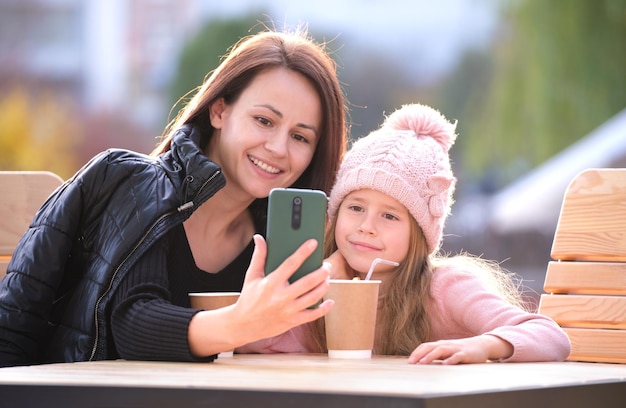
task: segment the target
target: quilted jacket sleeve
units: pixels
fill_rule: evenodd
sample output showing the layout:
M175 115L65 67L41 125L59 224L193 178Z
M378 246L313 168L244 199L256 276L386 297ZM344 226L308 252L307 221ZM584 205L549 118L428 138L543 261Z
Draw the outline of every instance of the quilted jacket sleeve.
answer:
M39 344L46 330L54 300L64 275L64 270L78 230L85 198L83 186L97 176L92 164L102 158L97 156L71 179L58 188L39 209L29 227L20 240L9 264L6 275L0 283L0 366L21 365L37 363L39 359Z

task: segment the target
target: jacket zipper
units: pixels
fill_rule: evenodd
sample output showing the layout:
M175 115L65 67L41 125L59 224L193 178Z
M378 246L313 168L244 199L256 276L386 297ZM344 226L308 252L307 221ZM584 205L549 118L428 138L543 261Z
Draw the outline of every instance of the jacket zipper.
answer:
M165 219L175 215L189 208L194 206L194 201L192 200L161 216L155 221L118 266L115 270L104 293L99 297L95 305L94 312L95 335L92 350L88 361L93 361L98 347L99 337L99 331L98 312L99 306L103 298L107 296L111 289L114 281L121 268L125 265L128 260L148 237L151 235L156 226L162 222ZM198 190L194 197L197 197L210 182L222 172L218 169L213 175L206 180Z

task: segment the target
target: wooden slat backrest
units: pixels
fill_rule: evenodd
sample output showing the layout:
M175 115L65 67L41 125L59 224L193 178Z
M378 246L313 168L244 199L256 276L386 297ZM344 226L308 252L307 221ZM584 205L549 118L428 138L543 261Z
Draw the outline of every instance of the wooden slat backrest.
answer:
M27 229L36 212L53 191L64 182L59 176L51 172L43 171L0 171L0 226L0 277L4 276L8 262L18 241Z
M549 293L594 294L617 295L626 295L626 262L622 263L616 262L567 262L553 261L549 262L544 285L544 290Z
M563 327L592 328L619 329L626 329L626 296L584 295L543 295L541 302L541 307L542 313L549 315ZM626 348L626 341L623 346Z
M554 261L549 262L544 287L547 294L541 295L538 312L551 317L566 331L572 344L572 351L568 359L581 361L626 363L626 169L590 169L581 173L572 180L565 194L551 252Z
M555 260L570 260L615 261L626 262L626 169L589 169L576 176L567 189L562 206L550 256Z

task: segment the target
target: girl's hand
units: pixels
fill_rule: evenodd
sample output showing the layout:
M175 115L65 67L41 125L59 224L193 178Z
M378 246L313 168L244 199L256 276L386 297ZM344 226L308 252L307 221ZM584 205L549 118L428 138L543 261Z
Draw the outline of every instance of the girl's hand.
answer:
M326 262L330 264L330 275L331 279L352 279L354 276L354 272L352 268L348 265L345 259L338 250L325 259L325 263Z
M510 357L513 352L513 346L508 342L498 337L491 335L481 335L462 339L445 340L423 343L417 347L409 357L409 363L414 364L429 364L436 360L441 360L442 364L477 363L483 363L489 360L496 360Z
M218 310L198 312L191 320L188 337L191 351L194 355L203 356L214 354L262 339L279 335L292 328L318 319L326 314L335 303L331 300L326 300L316 308L308 308L321 300L328 289L330 272L327 264L290 284L288 280L318 245L315 240L306 241L273 272L265 276L264 269L267 251L266 243L262 236L254 235L255 248L246 274L241 294L236 304Z

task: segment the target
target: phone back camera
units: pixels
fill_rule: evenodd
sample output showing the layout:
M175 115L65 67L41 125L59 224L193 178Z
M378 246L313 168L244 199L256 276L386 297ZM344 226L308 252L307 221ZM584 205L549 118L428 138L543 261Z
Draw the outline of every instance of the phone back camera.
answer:
M301 224L302 202L302 201L301 197L296 196L298 197L294 197L293 202L292 200L291 223L292 229L299 229Z

